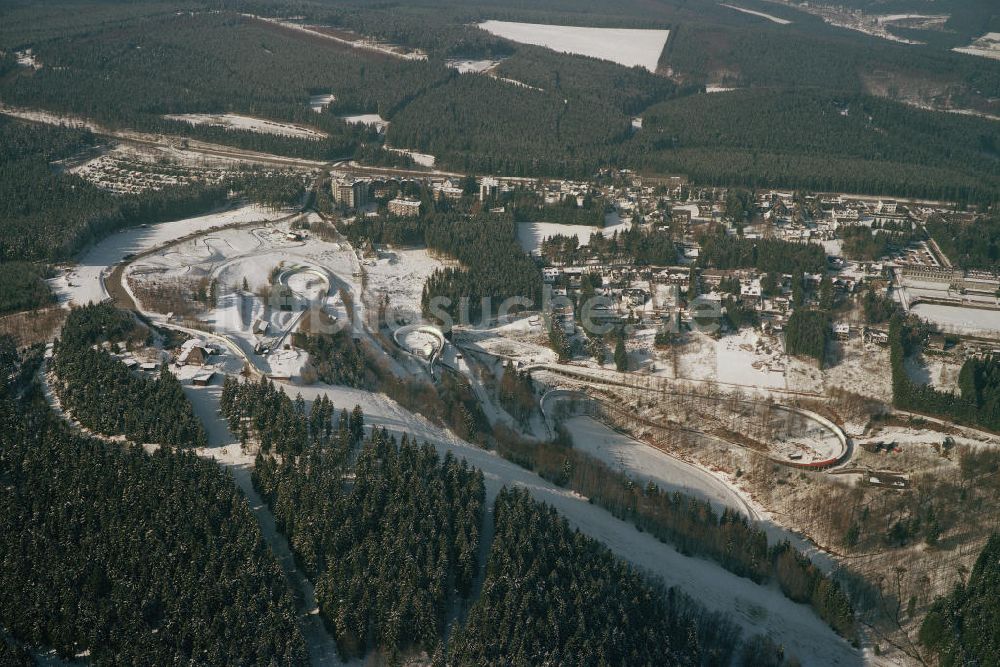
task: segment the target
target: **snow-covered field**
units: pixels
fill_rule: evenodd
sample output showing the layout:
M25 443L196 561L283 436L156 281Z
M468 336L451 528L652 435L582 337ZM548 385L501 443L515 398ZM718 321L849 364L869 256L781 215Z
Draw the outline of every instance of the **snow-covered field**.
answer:
M652 481L663 490L670 492L680 492L712 503L718 512L727 506L747 515L748 509L739 495L723 482L695 466L631 438L590 417L578 416L565 420L564 425L573 438L573 447L603 462L615 470L621 470L643 483Z
M723 6L749 15L760 17L780 25L786 25L792 22L789 20L780 18L766 13L745 8L725 3L719 3Z
M378 114L360 114L356 115L349 115L341 116L341 119L350 124L374 125L380 132L385 130L389 123Z
M643 67L650 71L656 71L660 58L669 35L667 30L598 28L525 23L490 20L478 26L494 35L516 42L537 45L561 52L588 56L618 63L628 67Z
M785 361L779 341L764 336L754 329L746 328L735 334L725 336L717 340L707 335L693 334L688 344L682 348L678 363L678 374L681 378L695 380L710 380L718 383L740 385L747 388L776 389L785 389Z
M785 388L784 366L777 341L767 339L754 329L747 328L734 335L727 336L716 342L715 348L716 358L716 378L719 382L765 388Z
M320 113L337 98L331 94L318 94L316 95L311 95L309 101L310 108L315 112Z
M432 155L418 152L408 149L403 149L387 147L387 150L394 153L409 155L413 160L416 165L432 168L436 162L436 157Z
M99 244L84 253L76 265L49 282L61 303L79 305L101 301L109 297L103 283L108 267L118 263L127 255L137 253L190 234L236 223L263 222L276 220L287 215L287 212L265 210L258 206L247 205L212 214L148 226L127 229L106 238Z
M188 123L192 125L209 125L221 127L232 130L242 130L266 134L318 140L328 136L324 132L304 126L235 114L170 114L163 116L168 119Z
M529 253L538 254L544 240L558 235L567 236L576 236L581 245L587 245L592 234L604 231L599 227L553 223L522 222L518 224L518 240L523 250Z
M622 220L615 214L608 214L604 228L593 226L540 222L524 222L518 224L518 239L522 249L526 252L534 254L538 253L544 240L557 235L570 236L576 236L581 245L586 245L594 233L600 232L608 237L616 231L620 231L630 228L631 220Z
M990 32L975 40L970 46L964 47L957 47L952 50L960 53L993 59L1000 59L1000 32Z
M422 309L421 300L424 283L434 271L445 266L444 262L434 257L425 249L384 249L379 252L378 259L365 261L365 271L367 276L366 297L370 303L378 303L383 297L388 298L389 308L389 318L395 322L416 323L420 321Z
M925 303L918 303L909 311L919 317L942 327L945 331L973 335L981 335L994 338L1000 335L1000 311Z
M483 73L495 67L503 61L501 60L491 60L487 59L481 60L456 59L447 60L445 64L463 74L472 73Z

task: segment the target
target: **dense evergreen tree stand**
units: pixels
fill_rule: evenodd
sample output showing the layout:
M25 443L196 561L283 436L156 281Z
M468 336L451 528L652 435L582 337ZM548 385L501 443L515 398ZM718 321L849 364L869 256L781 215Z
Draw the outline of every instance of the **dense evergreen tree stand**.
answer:
M137 446L122 446L72 434L60 419L51 414L37 386L31 386L22 399L13 399L14 392L0 387L0 625L18 639L69 658L87 651L94 665L306 665L307 656L286 583L247 504L230 477L211 461L163 448L150 455Z

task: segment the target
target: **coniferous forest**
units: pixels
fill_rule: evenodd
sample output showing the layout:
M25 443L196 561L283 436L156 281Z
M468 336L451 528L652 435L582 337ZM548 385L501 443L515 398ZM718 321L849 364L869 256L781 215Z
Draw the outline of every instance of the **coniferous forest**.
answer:
M890 358L894 404L899 408L937 416L959 423L972 425L995 431L1000 430L1000 361L993 354L980 358L972 357L965 361L959 373L957 393L943 391L927 384L918 384L908 376L904 363L906 359L917 352L927 334L926 327L905 319L902 314L896 312L890 321L889 331L891 350Z
M832 322L829 314L821 311L804 310L800 308L795 310L789 319L785 331L785 352L791 355L800 355L810 357L822 363L824 359L826 348L832 337Z
M963 223L946 220L939 216L933 216L928 220L926 227L929 234L954 264L964 269L974 269L996 271L1000 266L1000 216L994 215L977 220L973 223Z
M797 243L776 239L748 239L720 234L709 234L702 239L699 262L701 266L723 269L752 268L769 273L819 273L826 269L826 255L822 246L814 243Z
M496 528L482 589L473 600L484 498L482 473L447 455L441 460L430 445L420 445L405 435L399 441L378 427L367 433L361 408L340 412L323 396L309 408L264 381L243 383L230 378L224 386L222 408L232 424L244 424L243 439L261 444L253 481L269 504L303 568L316 585L319 607L345 658L375 653L392 659L423 652L449 664L506 664L511 661L628 664L725 664L738 645L739 631L722 617L713 616L681 594L652 586L595 541L568 530L565 521L521 492L502 491L496 502ZM764 535L759 533L760 553L748 555L746 576L762 582L772 574L790 599L811 604L845 637L853 634L850 605L839 587L786 544L768 548ZM449 644L440 643L453 604L471 605L466 623L458 625ZM734 514L717 518L707 506L708 521L733 528L727 542L755 529ZM283 446L254 426L282 422ZM674 512L694 502L678 495ZM645 521L643 525L660 534L664 528ZM695 540L682 548L700 552Z
M341 655L358 658L374 650L390 655L411 651L433 651L443 633L448 612L454 602L469 595L476 570L484 494L482 473L448 455L442 461L430 445L419 445L404 435L400 442L379 428L364 437L364 415L359 408L338 414L324 396L310 410L264 383L243 383L228 379L224 387L223 410L233 420L249 418L252 424L264 424L268 413L288 416L295 425L286 431L301 438L296 450L285 444L279 451L287 453L279 460L263 452L258 456L253 480L270 507L308 576L315 582L320 611L336 637ZM257 399L247 408L251 393Z
M674 590L664 592L645 582L639 574L612 555L607 548L575 531L551 508L532 500L526 491L502 489L495 505L495 532L481 595L470 611L467 623L448 643L446 659L438 664L499 665L507 664L616 665L728 665L738 641L739 629L726 620L706 613Z
M0 257L0 261L23 260L66 260L88 243L122 227L179 218L204 211L225 201L226 189L199 185L172 188L124 197L115 196L74 175L54 171L50 163L70 156L96 143L95 137L86 130L32 124L11 120L0 114Z
M0 262L0 314L38 308L50 303L55 300L44 281L48 273L44 267L27 262Z
M966 583L959 583L951 593L935 600L921 626L919 634L920 641L936 655L942 667L956 667L960 665L985 665L994 664L1000 647L1000 608L997 604L997 596L1000 592L1000 535L993 534L980 554Z
M1000 193L997 123L984 118L922 110L888 93L875 94L878 78L897 73L931 87L949 80L956 96L983 105L1000 95L1000 76L985 63L944 50L915 52L831 33L819 22L797 19L779 35L770 27L709 4L662 3L656 20L634 6L613 17L593 6L588 20L619 25L640 21L673 29L658 73L506 42L468 25L478 18L496 18L497 10L439 0L440 13L401 8L393 17L380 8L358 9L297 1L297 15L383 36L434 53L427 61L398 61L234 12L170 12L139 6L116 21L102 21L100 10L85 28L47 32L34 27L29 11L11 12L8 29L0 31L0 50L30 44L45 67L26 75L5 76L0 86L0 97L7 103L91 117L111 126L183 135L255 149L325 160L367 155L386 143L436 155L438 163L457 170L523 176L580 177L609 165L659 173L684 173L696 180L717 185L769 186L948 199L978 204L995 201ZM230 112L311 125L328 136L319 141L237 132L167 120L165 114ZM497 68L496 77L459 75L442 61L443 56L509 55ZM339 115L376 112L391 123L384 137L344 122ZM575 20L560 6L543 10L507 10L513 19ZM336 99L324 113L311 113L306 102L314 93L331 93ZM711 95L699 94L717 76L746 89ZM281 7L257 2L260 14L287 16ZM640 131L630 125L635 115L644 118ZM769 42L801 46L767 49Z
M306 652L285 581L244 499L228 476L212 462L163 448L150 455L138 447L74 435L49 409L36 385L17 391L0 388L0 563L0 624L18 640L53 649L64 659L86 653L94 664L246 664L305 665Z
M146 377L131 370L101 347L103 343L118 343L143 334L131 315L117 310L108 303L75 309L69 315L54 349L52 368L58 380L56 390L62 405L79 422L97 433L112 436L122 435L134 442L185 447L204 446L206 438L203 426L194 414L178 380L164 367L157 377Z
M605 232L592 232L585 249L581 247L578 237L558 234L545 238L542 242L540 250L542 256L554 264L572 264L592 258L602 263L630 263L639 266L661 266L673 264L677 259L677 250L671 234L663 228L652 228L645 226L634 225L624 230L615 229L610 235Z

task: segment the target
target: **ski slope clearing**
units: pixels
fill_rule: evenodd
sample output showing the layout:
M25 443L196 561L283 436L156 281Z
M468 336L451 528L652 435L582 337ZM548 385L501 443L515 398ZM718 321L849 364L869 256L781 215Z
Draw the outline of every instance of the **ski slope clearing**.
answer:
M303 126L235 114L167 114L164 118L194 125L208 125L222 127L231 130L241 130L288 137L318 140L329 136L324 132Z
M245 17L326 39L339 44L361 50L401 59L415 61L427 60L427 54L418 49L411 49L396 45L383 42L371 37L358 34L349 31L328 26L312 25L303 24L293 19L270 18L251 14L244 14Z
M599 28L523 23L491 20L480 24L480 28L492 34L515 42L542 46L558 52L587 56L618 63L627 67L642 67L654 73L669 35L669 30Z
M791 23L791 20L784 19L765 13L725 3L719 3L723 6L749 15L760 17L780 25L786 25Z
M1000 60L1000 32L990 32L975 40L970 46L964 47L955 47L953 51L966 54L993 59Z

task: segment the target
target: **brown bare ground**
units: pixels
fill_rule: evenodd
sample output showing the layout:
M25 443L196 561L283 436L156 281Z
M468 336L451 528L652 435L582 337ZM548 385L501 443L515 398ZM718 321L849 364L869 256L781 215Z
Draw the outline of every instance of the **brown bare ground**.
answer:
M63 307L54 307L17 313L0 317L0 335L11 335L20 347L46 342L51 339L59 329L66 317L67 312Z

